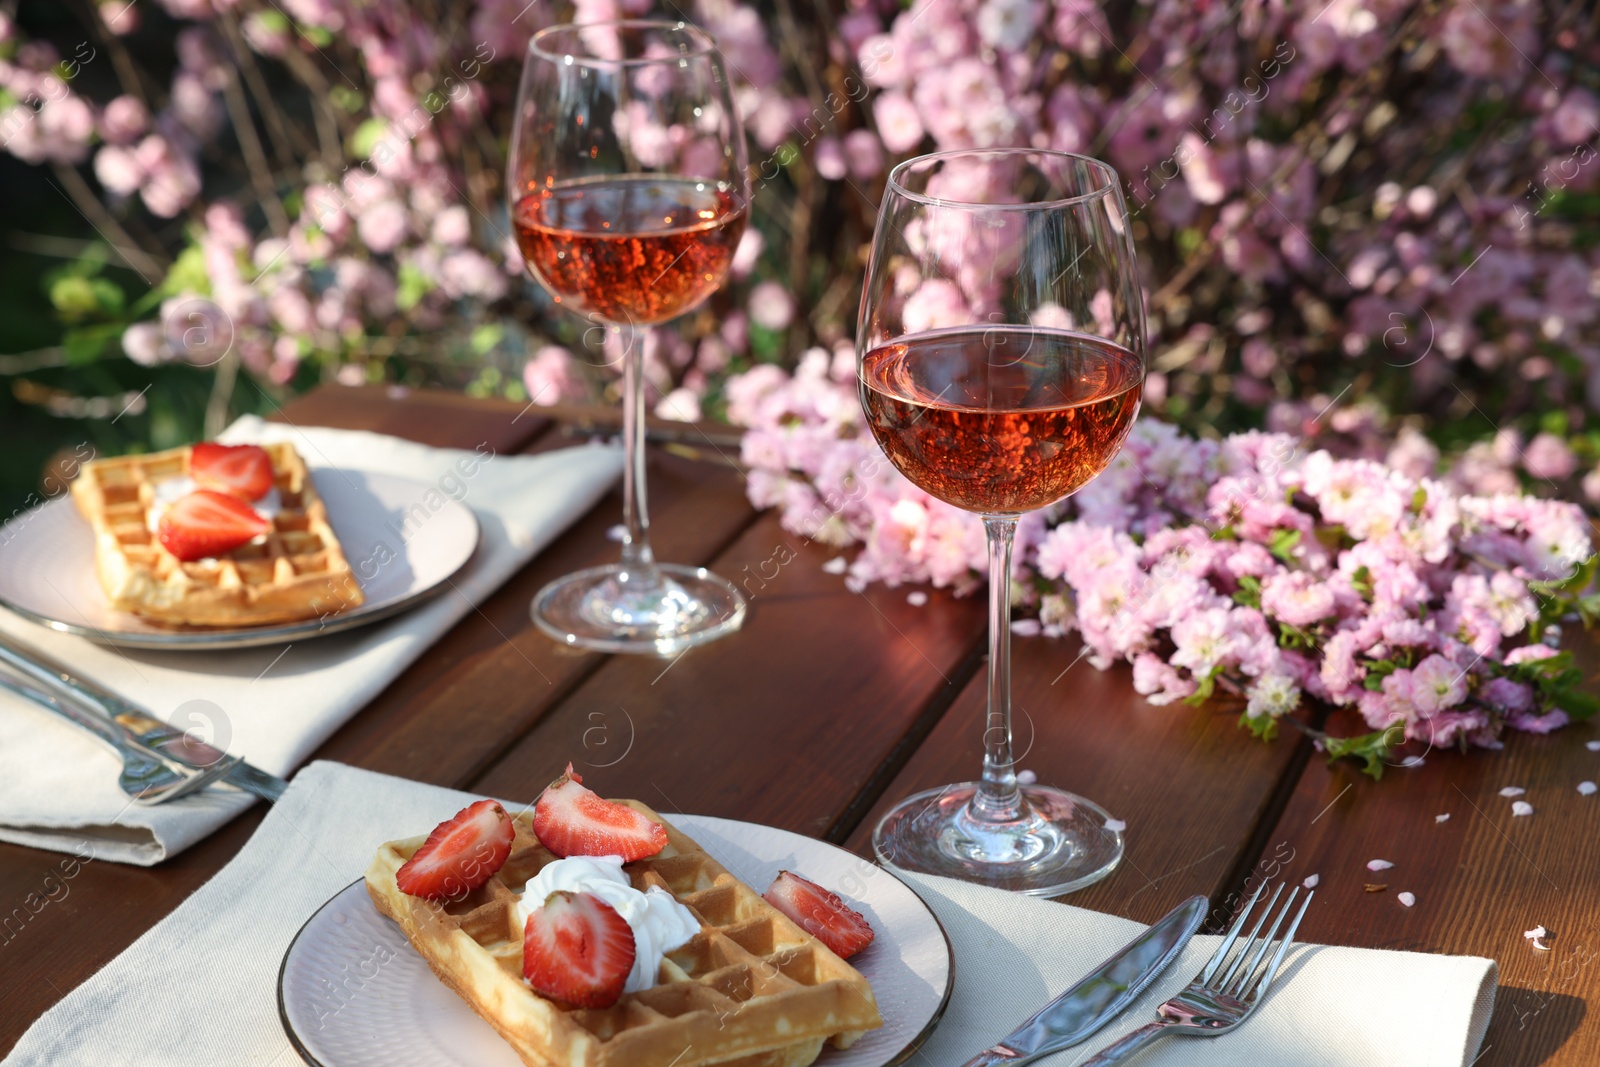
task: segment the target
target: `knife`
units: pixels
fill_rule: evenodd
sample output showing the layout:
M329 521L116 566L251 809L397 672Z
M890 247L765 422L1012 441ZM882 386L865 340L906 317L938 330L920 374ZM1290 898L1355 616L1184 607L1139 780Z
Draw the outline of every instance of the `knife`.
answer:
M153 717L145 709L88 680L74 676L69 668L48 656L0 633L0 665L42 688L52 696L108 720L132 744L191 767L206 769L225 757L225 753ZM280 799L287 787L286 781L240 760L225 773L223 780L247 792L272 802Z
M1014 1031L967 1062L963 1067L1014 1067L1081 1043L1127 1007L1173 962L1203 921L1210 904L1205 896L1191 896L1072 987L1039 1010Z

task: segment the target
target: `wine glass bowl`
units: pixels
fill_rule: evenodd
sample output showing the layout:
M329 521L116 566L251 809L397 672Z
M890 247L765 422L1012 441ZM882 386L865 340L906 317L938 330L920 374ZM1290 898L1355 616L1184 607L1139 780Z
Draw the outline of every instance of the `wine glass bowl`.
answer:
M511 218L526 267L557 304L596 323L623 354L624 528L621 562L567 575L538 592L531 611L540 628L567 645L605 651L670 654L730 633L742 624L746 603L731 584L702 568L656 563L649 542L645 486L643 348L641 332L696 308L724 283L747 220L749 199L745 144L721 55L709 35L684 22L633 19L551 27L532 37L524 65L508 167Z
M1030 148L944 152L908 161L893 169L880 211L862 299L857 341L859 391L869 428L892 464L928 494L983 517L989 542L990 590L989 686L982 779L914 795L893 808L874 829L878 857L901 867L1047 896L1080 888L1108 875L1122 858L1122 834L1104 810L1081 797L1047 786L1017 784L1011 748L1009 653L1011 546L1019 515L1058 503L1103 471L1121 448L1139 411L1145 372L1145 312L1120 184L1111 167L1087 157Z

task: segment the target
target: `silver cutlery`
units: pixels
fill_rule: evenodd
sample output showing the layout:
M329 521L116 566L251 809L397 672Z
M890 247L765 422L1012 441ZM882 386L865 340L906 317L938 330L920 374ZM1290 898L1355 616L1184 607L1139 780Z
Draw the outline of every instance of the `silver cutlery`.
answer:
M191 794L225 777L239 761L233 757L224 757L203 768L176 767L168 760L129 739L125 731L112 721L96 715L40 689L8 673L0 672L0 686L34 702L90 733L113 751L124 761L118 782L120 788L138 804L149 806L160 804Z
M1095 1055L1080 1067L1102 1067L1119 1061L1167 1034L1214 1037L1230 1032L1249 1018L1267 994L1315 891L1308 892L1270 959L1268 953L1286 916L1293 908L1300 887L1294 887L1264 935L1257 936L1275 908L1284 885L1279 884L1232 963L1223 969L1240 931L1265 888L1264 882L1241 910L1236 921L1200 974L1184 989L1157 1009L1159 1020L1135 1030Z
M91 681L74 675L69 668L47 655L0 633L0 666L65 706L120 728L124 744L143 749L147 755L204 773L221 765L221 773L206 779L223 781L271 802L280 799L287 787L286 781L225 753L157 719L141 707Z
M1015 1067L1081 1043L1126 1007L1177 957L1203 920L1209 904L1204 896L1194 896L1182 903L1064 993L1048 1003L1014 1031L971 1060L963 1067Z

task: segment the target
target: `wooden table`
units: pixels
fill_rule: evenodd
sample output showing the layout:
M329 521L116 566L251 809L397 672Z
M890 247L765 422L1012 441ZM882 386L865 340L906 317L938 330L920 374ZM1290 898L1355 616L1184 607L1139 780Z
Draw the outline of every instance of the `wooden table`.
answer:
M572 759L607 793L636 796L658 808L760 821L867 851L871 825L884 806L911 791L976 775L983 699L984 615L981 601L930 590L925 607L908 603L907 588L852 592L820 566L834 556L749 507L725 437L696 441L700 460L659 452L652 457L650 488L656 550L663 559L708 564L746 589L752 607L741 633L673 660L601 656L559 648L529 622L528 601L544 581L615 555L605 533L621 512L615 492L432 648L315 754L377 771L528 802ZM1600 998L1600 796L1580 797L1577 782L1600 778L1600 754L1585 747L1600 731L1580 724L1548 737L1514 735L1503 753L1436 753L1375 783L1346 763L1330 767L1303 739L1261 744L1235 728L1234 714L1149 705L1134 693L1125 668L1101 672L1078 660L1076 641L1016 641L1017 742L1023 768L1093 798L1129 824L1122 868L1071 902L1149 922L1188 894L1206 893L1220 914L1244 885L1264 877L1321 875L1318 897L1301 930L1304 941L1491 956L1500 962L1501 989L1481 1065L1600 1065L1600 1021L1586 1010ZM199 845L154 869L87 863L68 892L0 942L0 1051L9 1050L36 1017L118 953L229 861L260 822L259 807ZM574 438L534 408L396 389L329 387L293 402L280 417L292 422L380 430L438 445L535 451L568 445ZM0 912L21 902L61 860L57 854L0 844ZM1514 819L1503 786L1523 786L1536 814ZM1536 952L1521 935L1537 923L1552 931L1551 951ZM1600 666L1593 641L1577 640L1591 680ZM1396 863L1380 876L1364 868L1373 857ZM1395 899L1406 889L1418 898L1409 910Z

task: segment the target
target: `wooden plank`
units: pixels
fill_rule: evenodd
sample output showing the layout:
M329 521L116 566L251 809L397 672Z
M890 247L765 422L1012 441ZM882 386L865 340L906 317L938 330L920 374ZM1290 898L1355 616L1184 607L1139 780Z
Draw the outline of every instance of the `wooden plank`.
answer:
M571 761L602 794L635 797L661 809L740 818L823 837L927 711L952 697L972 670L983 625L983 603L934 592L925 608L907 603L907 591L874 587L859 595L820 566L836 553L784 531L768 513L711 566L749 591L751 610L742 632L669 661L619 657L606 663L474 784L477 791L530 801Z
M567 573L615 559L619 548L606 532L620 520L622 503L619 487L435 645L327 743L316 755L414 779L450 785L467 783L607 658L561 647L537 629L528 612L532 597L545 583ZM755 514L743 497L742 478L726 467L651 454L649 476L653 544L660 559L696 563L706 563L754 520ZM560 436L549 433L539 444Z
M416 390L401 386L355 386L325 385L292 401L272 414L270 419L297 425L324 426L380 432L438 447L471 448L486 442L499 453L516 452L552 425L539 408L496 399L478 399L440 390Z
M236 854L260 822L266 806L260 805L171 861L151 869L92 860L78 868L72 878L63 875L75 868L61 865L69 855L0 843L0 900L8 917L32 894L45 895L56 884L55 897L29 919L0 933L0 971L6 994L0 998L0 1056L6 1055L36 1018L131 944L138 936L170 912ZM55 876L57 883L46 884L46 876Z
M1293 738L1266 745L1235 728L1237 714L1149 704L1133 690L1126 666L1102 672L1077 658L1081 647L1076 639L1029 638L1013 640L1014 732L1019 768L1035 772L1039 781L1083 795L1127 824L1125 857L1120 868L1104 881L1068 897L1073 904L1151 922L1189 895L1200 893L1219 901L1233 881L1256 828L1272 808L1275 790L1300 764ZM982 767L981 737L986 713L986 675L979 673L847 840L850 847L871 856L871 831L885 810L901 798L920 790L976 779Z
M1347 762L1328 767L1321 758L1311 762L1270 838L1294 850L1288 876L1319 875L1318 895L1300 930L1305 941L1482 956L1499 960L1501 985L1484 1055L1474 1067L1594 1067L1600 1056L1600 926L1600 794L1582 797L1575 788L1582 781L1600 781L1600 753L1585 747L1600 736L1594 724L1577 724L1547 736L1511 734L1503 752L1432 752L1419 767L1390 769L1376 782ZM1573 644L1590 680L1600 678L1600 642L1581 639ZM1522 935L1537 924L1550 930L1549 952L1536 951ZM1328 726L1333 734L1353 733L1367 728L1341 712ZM1514 798L1531 803L1535 813L1522 818L1511 814ZM1388 859L1395 867L1375 874L1364 866L1371 859ZM1415 906L1407 909L1396 900L1402 890L1415 894ZM1520 798L1499 795L1507 787L1527 790ZM1366 884L1389 886L1383 893L1366 893Z

